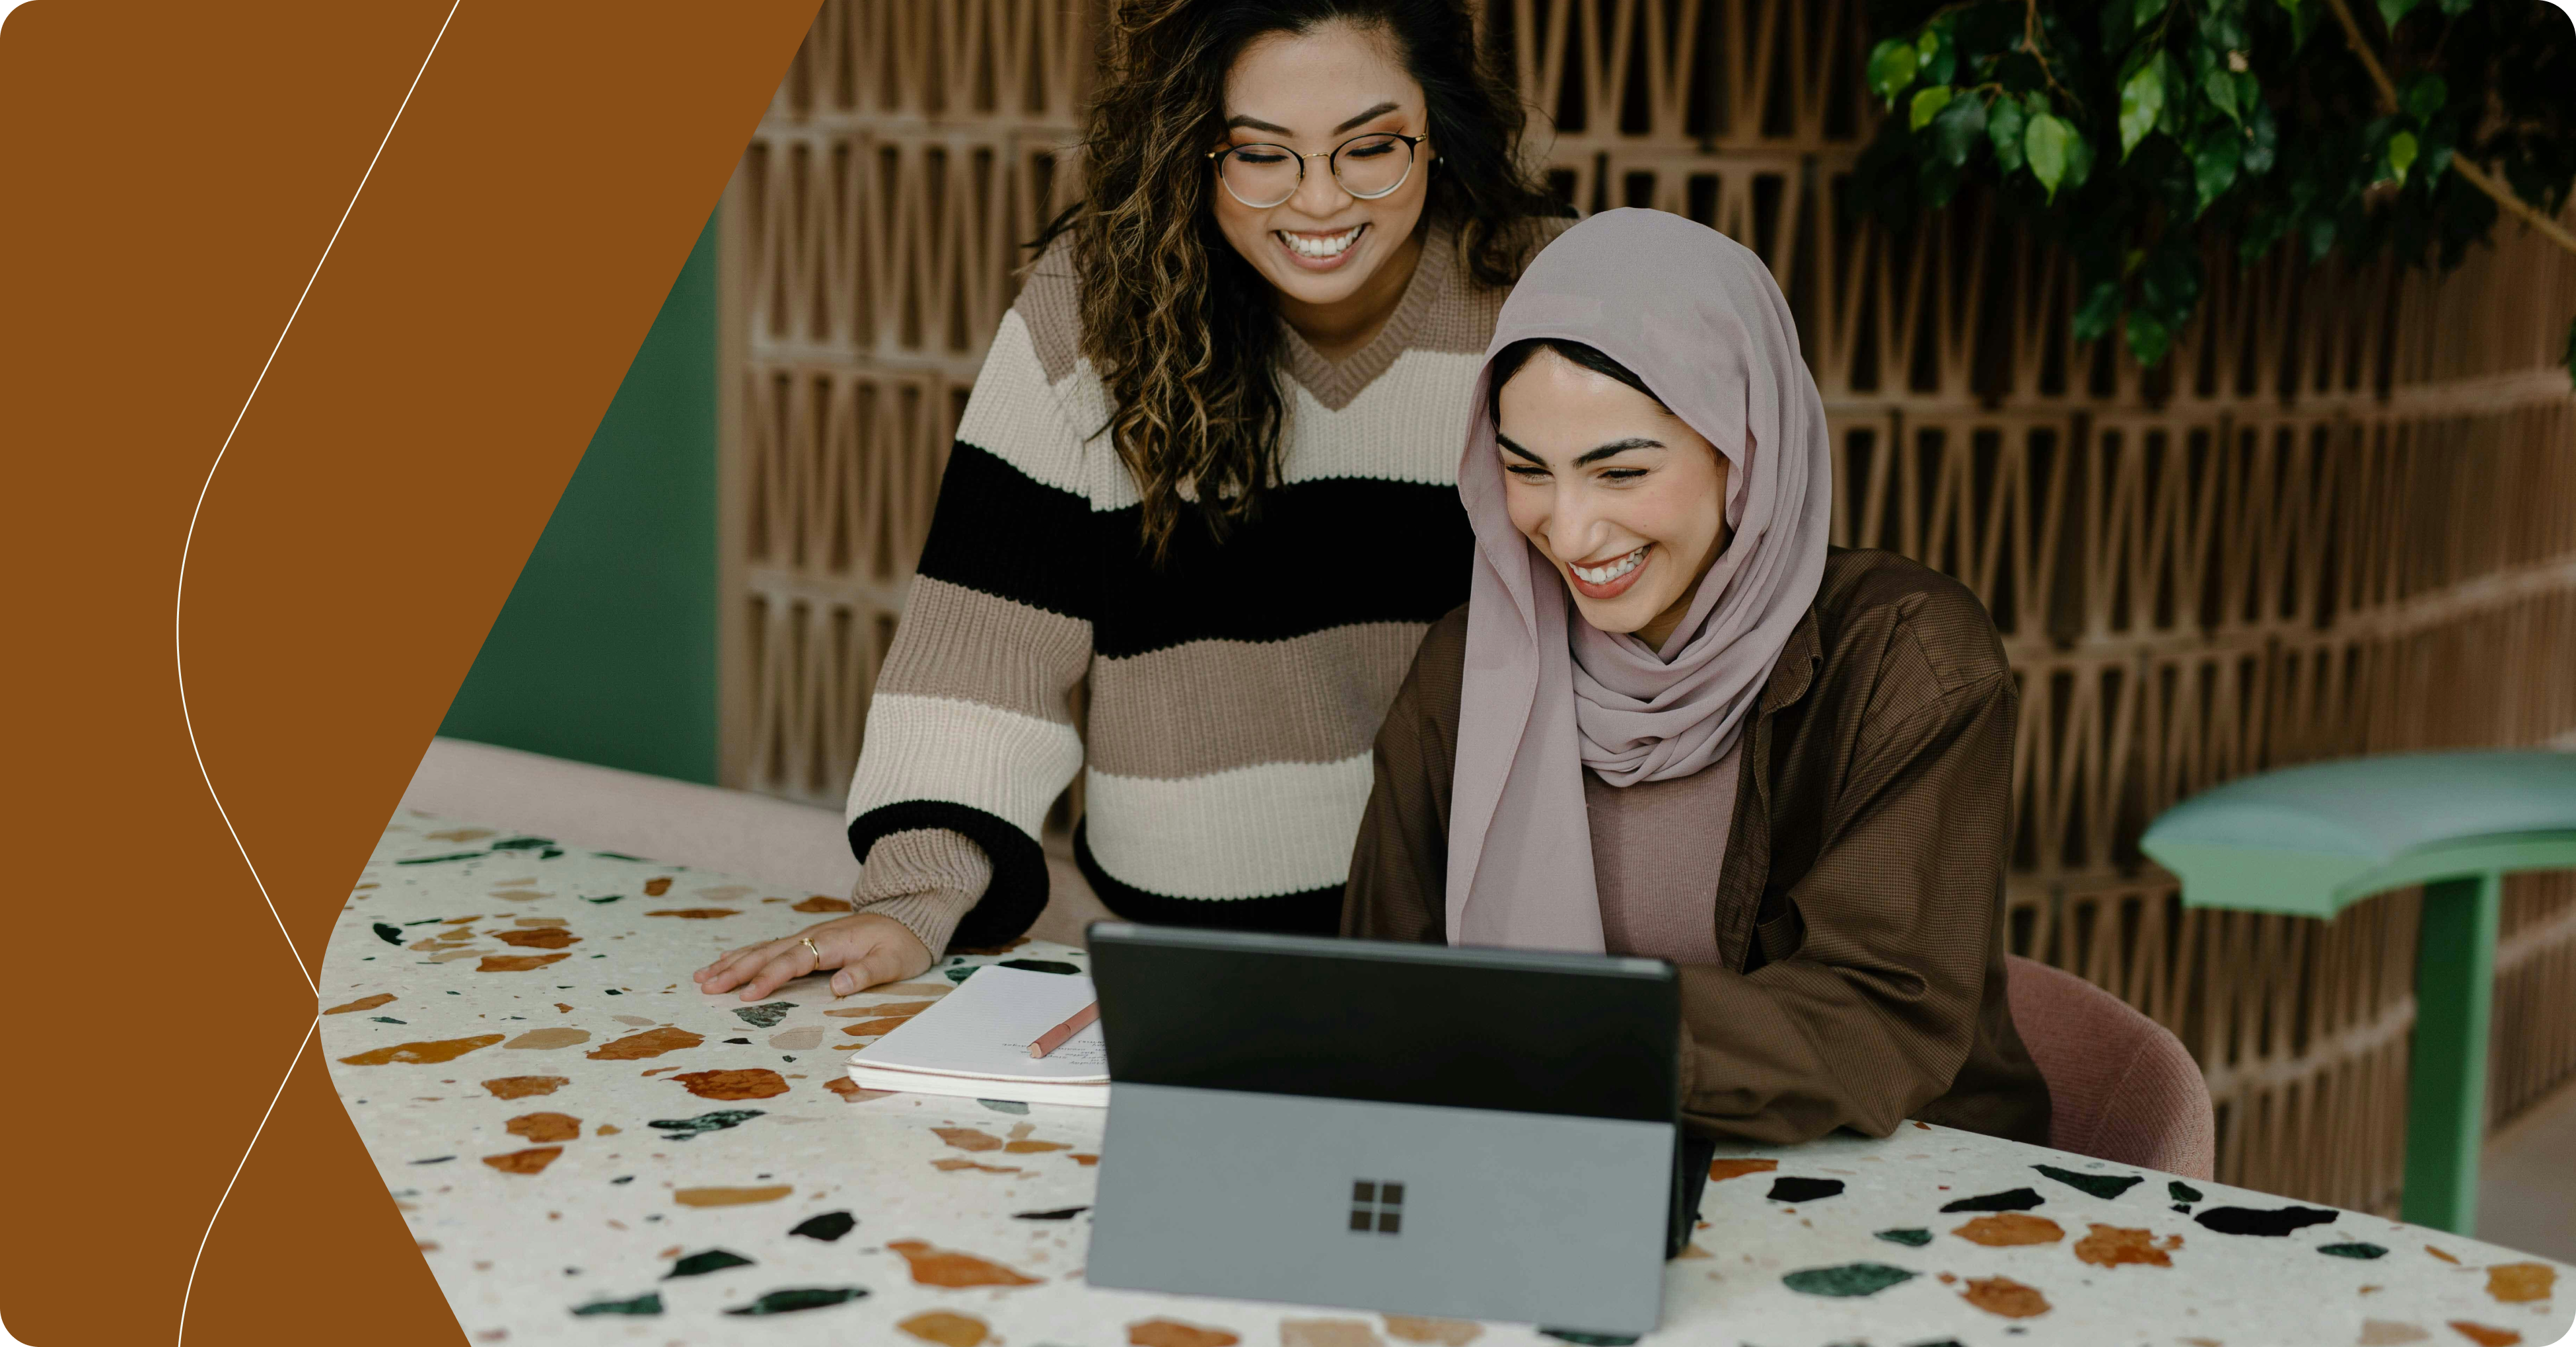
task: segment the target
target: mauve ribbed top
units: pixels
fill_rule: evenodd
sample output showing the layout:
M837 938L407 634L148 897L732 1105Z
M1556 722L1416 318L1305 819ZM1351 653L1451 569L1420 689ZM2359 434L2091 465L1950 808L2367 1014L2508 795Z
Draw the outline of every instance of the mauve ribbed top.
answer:
M1609 954L1666 958L1677 963L1720 963L1715 927L1716 892L1731 825L1740 771L1742 736L1733 747L1703 770L1686 777L1613 788L1587 768L1583 782L1605 947Z

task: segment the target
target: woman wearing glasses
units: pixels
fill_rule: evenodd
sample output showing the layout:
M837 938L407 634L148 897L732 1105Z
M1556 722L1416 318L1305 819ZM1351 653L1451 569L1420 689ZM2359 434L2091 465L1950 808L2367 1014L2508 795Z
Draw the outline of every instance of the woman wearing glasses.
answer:
M1124 0L1112 14L1114 55L1085 140L1085 200L1053 223L965 407L917 578L870 707L847 808L849 839L864 862L853 914L728 954L696 974L703 991L760 999L791 978L830 969L836 995L921 973L945 947L1002 944L1029 928L1051 899L1038 833L1053 799L1085 772L1075 860L1108 910L1138 921L1319 933L1335 929L1352 843L1371 788L1371 740L1429 624L1465 599L1472 538L1453 485L1470 392L1499 304L1527 254L1563 226L1519 159L1520 105L1479 61L1463 0Z

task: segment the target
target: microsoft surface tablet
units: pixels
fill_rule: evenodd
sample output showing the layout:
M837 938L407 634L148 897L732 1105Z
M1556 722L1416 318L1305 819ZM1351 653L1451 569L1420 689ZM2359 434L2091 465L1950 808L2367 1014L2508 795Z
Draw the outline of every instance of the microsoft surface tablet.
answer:
M1668 1237L1691 1206L1675 1198L1678 990L1672 966L1657 960L1102 924L1089 931L1113 1086L1086 1273L1094 1285L1507 1321L1606 1333L1644 1333L1657 1324Z

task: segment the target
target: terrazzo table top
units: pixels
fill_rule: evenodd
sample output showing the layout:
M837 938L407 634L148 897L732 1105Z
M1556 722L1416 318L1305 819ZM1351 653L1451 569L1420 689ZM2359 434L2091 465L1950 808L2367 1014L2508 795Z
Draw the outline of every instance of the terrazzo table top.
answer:
M525 1343L930 1343L953 1347L1362 1347L1557 1344L1536 1328L1093 1289L1081 1280L1104 1112L855 1090L843 1059L989 962L1084 965L1080 951L1044 943L951 958L915 982L840 1001L809 977L757 1006L697 993L689 973L723 949L791 931L842 902L408 812L388 825L326 954L321 1039L336 1087L470 1341ZM1769 1347L2108 1344L2546 1347L2567 1333L2576 1298L2570 1268L2445 1234L1912 1123L1884 1141L1844 1135L1797 1147L1722 1149L1691 1249L1668 1265L1663 1329L1643 1341Z

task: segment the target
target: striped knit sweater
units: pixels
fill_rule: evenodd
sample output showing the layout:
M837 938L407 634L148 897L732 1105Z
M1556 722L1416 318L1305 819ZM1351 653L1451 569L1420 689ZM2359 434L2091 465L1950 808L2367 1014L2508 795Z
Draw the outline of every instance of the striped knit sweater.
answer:
M1000 944L1024 931L1046 905L1048 880L1038 835L1051 802L1082 771L1086 813L1073 838L1077 863L1110 910L1141 922L1328 933L1336 929L1351 847L1372 784L1371 743L1428 624L1464 600L1472 538L1453 489L1470 388L1504 293L1474 283L1435 228L1396 312L1366 348L1333 362L1287 333L1282 484L1222 546L1185 527L1159 571L1141 553L1139 494L1105 434L1106 389L1079 348L1075 282L1061 244L1042 257L996 335L960 423L922 560L869 711L845 814L852 848L865 862L856 905L903 921L932 949ZM1076 727L1072 693L1087 681L1086 725Z

